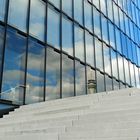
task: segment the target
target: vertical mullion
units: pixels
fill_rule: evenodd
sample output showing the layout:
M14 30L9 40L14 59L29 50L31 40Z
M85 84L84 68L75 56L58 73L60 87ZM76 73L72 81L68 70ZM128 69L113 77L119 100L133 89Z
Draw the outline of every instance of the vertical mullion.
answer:
M74 21L71 22L73 22L72 25L73 39L73 49L74 63L74 96L76 96L76 63L75 60L76 62L75 57L75 29L74 24L75 26ZM72 0L72 17L74 20L74 9L75 11L74 6L74 0Z
M85 68L85 87L86 89L85 88L86 93L84 94L87 94L87 74L86 61L86 43L85 38L86 40L85 33L85 12L84 1L86 0L81 1L84 3L82 3L83 9L83 18L84 32L84 60L85 66L84 64Z
M44 64L44 92L43 96L44 94L43 100L46 101L46 94L47 96L46 87L46 83L47 85L46 80L47 76L46 78L47 63L47 56L48 58L47 53L47 26L48 12L48 2L44 2L46 3L45 9L46 7L45 11L45 15L46 13L45 18L45 51Z
M25 72L24 85L25 85L23 99L23 105L27 104L26 103L25 99L26 101L26 93L27 79L27 66L28 58L28 54L29 40L29 30L30 18L30 14L31 0L29 0L28 3L28 7L27 12L28 10L27 15L28 13L27 18L27 24L26 22L27 30L27 35L26 48L25 62Z
M60 53L61 51L60 56L60 98L62 98L63 97L62 92L62 0L58 0L60 1Z
M2 83L4 68L4 60L5 54L6 40L7 33L8 23L7 25L8 21L9 7L9 2L10 4L9 0L7 0L6 3L6 10L5 14L6 12L4 19L4 20L6 24L5 23L4 36L3 48L2 57L2 61L1 72L0 85L0 92L2 92ZM0 96L1 98L1 93Z

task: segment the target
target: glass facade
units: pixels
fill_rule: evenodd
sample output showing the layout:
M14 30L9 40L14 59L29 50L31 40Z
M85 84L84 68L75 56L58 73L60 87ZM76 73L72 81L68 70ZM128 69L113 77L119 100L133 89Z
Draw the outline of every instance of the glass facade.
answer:
M140 4L139 0L76 0L50 0L46 1L40 0L1 0L0 3L0 89L2 93L0 98L14 101L19 104L27 104L56 99L82 95L131 87L140 87L140 8Z

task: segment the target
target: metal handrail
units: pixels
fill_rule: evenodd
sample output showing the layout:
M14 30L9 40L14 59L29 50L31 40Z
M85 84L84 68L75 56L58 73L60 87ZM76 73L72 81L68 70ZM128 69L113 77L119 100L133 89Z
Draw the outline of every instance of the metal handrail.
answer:
M24 86L26 85L17 85L16 87L12 88L9 89L5 91L0 93L0 95L4 94L10 91L14 90L18 88L22 88L20 87L25 88L29 87L29 85Z
M16 92L17 94L16 89L21 88L29 88L29 85L17 85L16 87L12 88L9 89L5 91L0 93L1 97L1 98L5 99L18 103L22 102L20 100L19 102L16 98ZM9 95L9 96L8 97L8 95ZM5 97L4 98L4 96L5 96Z

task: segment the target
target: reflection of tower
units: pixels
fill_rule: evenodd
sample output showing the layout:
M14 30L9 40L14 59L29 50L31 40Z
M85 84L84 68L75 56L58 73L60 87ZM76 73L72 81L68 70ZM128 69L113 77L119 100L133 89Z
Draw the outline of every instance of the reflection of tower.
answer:
M96 92L96 81L94 77L93 72L91 69L88 75L88 94L91 94Z

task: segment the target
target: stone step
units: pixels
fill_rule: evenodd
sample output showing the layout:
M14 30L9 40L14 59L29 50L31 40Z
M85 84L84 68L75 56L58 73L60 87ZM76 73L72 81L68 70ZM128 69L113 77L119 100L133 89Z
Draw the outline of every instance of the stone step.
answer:
M49 118L48 119L60 117L75 116L83 117L84 119L84 116L89 117L91 116L91 118L95 118L94 116L100 117L101 116L105 116L107 113L107 117L109 117L117 113L117 117L122 116L122 112L124 116L127 115L132 115L130 114L137 115L139 116L140 108L137 108L133 107L135 108L122 109L118 109L114 110L116 109L111 110L113 109L94 110L95 109L89 110L85 110L87 109L83 110L83 109L79 111L76 110L71 112L72 111L67 110L67 112L62 112L52 113L54 114L50 113L49 115L49 113L34 115L30 115L23 118L18 117L4 118L0 120L0 124L2 124L6 122L6 123L11 121L14 122L18 122L16 121L21 122L34 120L45 119Z
M100 137L100 138L109 137L140 137L140 128L138 129L120 129L116 130L118 129L114 130L106 129L102 130L102 129L97 130L91 129L93 130L89 129L72 129L66 130L66 133L61 135L69 137L70 136L74 136L74 138L82 138L91 137L95 138Z
M53 133L55 134L50 133L52 134L40 133L34 133L32 134L28 133L30 134L26 134L14 135L16 136L12 135L9 136L5 135L0 135L0 139L3 140L58 140L58 134Z
M12 117L0 119L0 125L3 124L11 123L12 121L12 123L21 122L28 122L34 120L32 121L47 119L51 119L52 117L52 119L64 117L64 118L69 116L69 118L74 117L74 116L77 117L79 116L79 120L81 118L85 119L88 118L90 119L93 118L97 119L101 117L106 118L104 119L108 118L117 117L117 119L122 119L120 118L124 116L126 119L126 116L129 120L128 116L132 116L130 115L136 116L134 117L140 116L139 111L140 113L140 108L132 108L130 109L122 109L110 111L111 110L101 110L103 111L96 110L98 111L94 110L90 111L85 110L69 112L68 110L68 112L64 112L52 114L40 114L32 116L30 115L23 118L17 117L12 118L14 117Z
M56 106L50 107L52 106L47 107L43 107L38 110L38 108L36 111L36 109L28 111L18 112L14 111L16 112L11 112L10 115L11 116L15 115L18 116L18 115L21 116L26 115L26 116L31 114L38 113L36 114L46 112L48 111L48 113L51 112L56 111L56 112L60 110L68 110L66 109L73 110L79 110L77 109L81 110L83 107L83 109L87 108L87 110L90 106L90 103L86 104L86 103L83 104L79 103L77 104L64 104L60 106ZM6 117L10 116L8 114L7 116L4 117Z
M36 113L39 114L47 112L46 113L48 112L48 114L50 113L61 112L60 110L64 111L67 110L72 110L70 111L78 109L87 108L87 109L91 106L91 108L95 109L93 110L98 110L96 109L100 108L100 111L107 109L113 109L113 110L117 108L119 109L120 108L126 108L126 109L130 107L130 108L137 107L139 103L139 101L135 102L135 100L133 101L129 100L129 102L124 101L126 102L124 103L123 101L121 104L115 103L114 104L110 106L110 103L107 103L107 104L103 102L97 103L99 104L94 105L90 104L92 105L84 105L84 102L81 106L81 102L80 104L77 104L77 108L75 105L67 105L63 104L65 105L58 107L57 106L53 108L50 107L46 109L43 108L39 110L35 110L35 108L32 112L32 110L27 112L18 112L18 113L16 112L12 113L9 115L5 115L4 118L5 118L9 117L8 118L13 116L13 118L16 113L17 118L19 115L20 119L22 117L24 117L31 114L31 115L35 113L36 115Z
M26 123L20 123L10 124L0 125L0 132L9 131L13 131L24 130L28 130L33 129L31 130L41 129L53 127L61 127L59 128L64 127L72 127L72 120L67 120L55 121L45 122L44 120L42 121L34 121Z
M76 137L76 138L73 136L59 136L59 140L140 140L136 137L122 137L124 138L120 137L114 137L110 138L110 137L101 138L97 138L90 136L92 137L87 136L82 138L83 137L78 137L80 138Z
M42 117L40 116L44 117L42 116L46 117L45 116L47 117L52 116L52 117L57 115L60 114L63 116L63 115L65 116L69 114L78 115L80 115L89 114L93 112L93 113L106 112L116 111L129 110L134 110L132 109L136 110L136 108L139 112L140 108L139 108L137 103L135 106L135 104L131 105L126 105L112 106L102 107L101 109L100 105L98 108L93 108L89 109L89 106L73 108L69 109L71 108L66 109L56 110L49 111L43 110L45 112L39 112L39 111L36 113L31 114L27 115L29 114L26 115L26 120L27 118L29 119L35 116L36 117ZM12 121L16 119L16 120L18 119L22 120L22 119L24 120L25 119L25 115L21 116L19 115L15 116L17 115L8 115L10 116L5 116L3 120L6 119L8 122L8 120L12 120ZM0 121L2 121L1 119Z
M72 101L73 103L66 102L65 104L63 103L59 105L54 103L53 105L49 105L49 103L47 102L43 103L39 103L43 105L38 108L40 111L46 109L46 107L49 111L49 109L52 110L58 108L65 108L63 107L68 108L69 106L73 106L72 105L76 107L76 106L80 106L84 105L83 106L87 105L92 106L97 106L98 104L104 106L110 105L112 102L112 105L128 104L134 104L139 103L140 97L139 95L139 97L135 96L137 97L133 96L127 96L129 97L125 97L124 99L120 97L108 99L109 98L104 99L100 99L99 103L95 102L90 99L90 101L85 100L81 101L83 100L76 102ZM28 110L27 108L27 111L23 106L21 109L14 111L16 112L10 113L13 114L21 114L21 115L25 113L26 112L26 114L29 113L29 114L33 112L36 112L37 109L35 105L32 106L34 106L33 108ZM82 101L82 105L81 103ZM25 111L23 110L26 110L26 111Z
M16 135L20 134L33 133L42 133L43 132L47 134L50 133L48 134L53 133L64 133L66 129L66 127L64 126L56 126L52 127L54 126L48 126L50 127L44 126L40 127L40 124L38 127L26 128L18 129L18 127L11 129L1 129L0 134L1 135L5 135L3 134L8 135L14 135L18 134Z
M112 122L93 122L92 124L90 120L75 120L77 121L73 121L72 124L73 128L78 127L82 128L82 127L86 128L101 129L111 128L112 129L119 129L134 128L140 128L140 119L139 121L131 120L133 121L128 121L124 122L126 121Z
M28 111L26 110L36 109L41 107L62 105L62 104L67 103L67 104L70 103L70 104L72 103L85 101L90 102L92 99L92 102L96 101L95 102L100 100L101 99L106 99L104 98L110 99L119 97L119 98L121 97L122 99L124 95L124 97L130 96L130 92L133 96L136 94L136 96L140 95L139 93L135 94L137 93L133 93L134 91L132 90L136 90L138 93L138 91L140 92L139 90L134 88L135 89L127 89L119 90L120 93L118 93L118 91L105 92L101 93L86 95L79 96L75 97L71 97L63 99L53 100L55 101L49 101L38 103L33 104L29 105L22 106L20 110L16 110L17 112L21 112L25 110Z
M48 121L61 120L65 120L63 119L68 120L73 120L78 119L78 115L81 114L83 114L83 112L77 112L77 111L72 113L70 112L66 113L68 114L62 114L64 113L60 114L49 115L35 116L31 116L33 117L28 116L24 118L20 119L20 118L15 119L17 118L4 118L0 119L0 127L1 125L10 124L19 123L23 123L27 122L27 123L31 121L41 121L39 120L44 121L42 120L46 121L44 120Z

